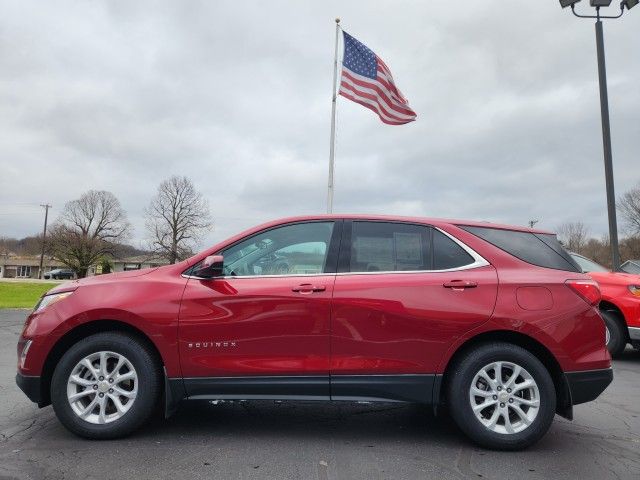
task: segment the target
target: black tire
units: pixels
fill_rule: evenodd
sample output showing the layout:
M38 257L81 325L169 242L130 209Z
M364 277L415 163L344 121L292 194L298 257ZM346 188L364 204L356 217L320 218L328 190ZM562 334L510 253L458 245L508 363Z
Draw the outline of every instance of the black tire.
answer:
M513 344L498 342L493 342L479 345L466 352L456 362L447 374L446 385L447 402L450 414L460 429L473 441L484 448L502 450L519 450L530 446L538 441L548 431L555 415L556 403L555 387L552 378L544 365L530 352ZM473 412L470 397L470 390L476 374L487 365L497 361L510 362L521 367L529 373L537 385L539 393L539 411L530 425L520 432L507 434L496 432L483 425ZM495 405L496 410L500 404Z
M79 436L91 439L112 439L126 436L138 428L150 418L159 403L162 384L161 367L150 347L142 341L131 335L119 332L105 332L89 336L79 341L67 351L56 366L51 382L51 401L57 417L66 428ZM119 418L109 423L101 424L90 423L79 417L73 410L67 398L67 382L75 366L86 356L101 351L113 352L124 356L133 366L136 372L138 381L136 397L130 409Z
M608 339L607 347L610 353L613 358L619 357L625 350L627 342L626 327L623 320L617 312L609 310L601 310L601 314L604 320L606 328L608 332Z

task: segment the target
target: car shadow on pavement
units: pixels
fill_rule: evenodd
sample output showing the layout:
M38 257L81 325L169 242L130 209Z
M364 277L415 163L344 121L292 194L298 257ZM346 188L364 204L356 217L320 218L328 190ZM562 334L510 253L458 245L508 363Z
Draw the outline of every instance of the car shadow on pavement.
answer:
M243 436L307 438L326 437L358 440L375 438L391 441L400 439L404 442L415 440L424 441L427 435L435 442L456 444L468 443L447 414L434 415L431 407L412 404L393 403L313 402L235 401L187 401L182 403L181 407L170 419L156 419L139 433L143 435L175 437L175 435L206 436L213 434Z

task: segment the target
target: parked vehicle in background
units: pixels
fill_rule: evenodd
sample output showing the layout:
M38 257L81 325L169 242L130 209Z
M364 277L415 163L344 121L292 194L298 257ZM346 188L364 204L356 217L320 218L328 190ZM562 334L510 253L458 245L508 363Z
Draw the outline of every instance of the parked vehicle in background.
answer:
M630 342L636 349L640 349L640 276L623 272L613 272L607 268L579 254L571 253L572 257L581 268L584 273L588 273L599 284L602 296L600 307L601 312L607 326L607 346L613 357L619 356Z
M52 279L57 280L62 279L66 279L70 280L74 278L75 274L74 274L73 270L67 269L55 269L50 271L43 274L44 279Z
M161 401L168 417L184 399L247 399L397 401L447 406L459 428L483 447L511 450L524 448L538 441L548 430L556 413L571 420L574 405L594 400L612 381L611 358L605 344L605 326L597 306L601 298L597 283L584 274L552 234L537 230L475 222L398 217L325 215L290 218L265 224L244 232L182 262L158 268L104 275L61 285L44 295L28 318L19 340L17 383L32 401L42 407L51 403L63 426L81 436L98 440L126 436L148 420ZM286 257L288 272L275 268Z
M625 272L631 274L640 275L640 260L628 260L621 265L620 269Z

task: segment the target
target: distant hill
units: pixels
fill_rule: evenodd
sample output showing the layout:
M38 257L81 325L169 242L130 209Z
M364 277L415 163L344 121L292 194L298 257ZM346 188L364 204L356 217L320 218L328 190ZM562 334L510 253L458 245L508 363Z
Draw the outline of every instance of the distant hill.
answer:
M30 236L19 239L7 237L0 237L0 255L29 256L39 255L41 252L41 234L34 236ZM116 244L114 252L114 257L121 258L139 256L152 256L151 252L128 244Z

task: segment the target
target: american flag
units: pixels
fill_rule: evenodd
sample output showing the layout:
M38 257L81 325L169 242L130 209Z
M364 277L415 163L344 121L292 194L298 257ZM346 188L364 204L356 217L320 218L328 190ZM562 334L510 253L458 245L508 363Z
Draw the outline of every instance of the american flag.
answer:
M384 123L394 125L406 124L415 120L416 114L409 106L407 101L395 85L390 70L382 60L371 50L362 43L344 31L344 51L343 64L339 94L375 112Z

